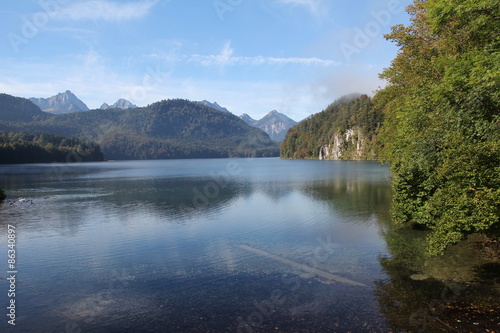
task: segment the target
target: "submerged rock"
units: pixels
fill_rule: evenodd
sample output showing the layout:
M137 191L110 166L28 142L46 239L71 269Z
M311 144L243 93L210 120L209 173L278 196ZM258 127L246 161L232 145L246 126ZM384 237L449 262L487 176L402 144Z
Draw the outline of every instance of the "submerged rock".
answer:
M410 276L411 279L417 281L423 281L429 279L429 276L424 274L414 274Z

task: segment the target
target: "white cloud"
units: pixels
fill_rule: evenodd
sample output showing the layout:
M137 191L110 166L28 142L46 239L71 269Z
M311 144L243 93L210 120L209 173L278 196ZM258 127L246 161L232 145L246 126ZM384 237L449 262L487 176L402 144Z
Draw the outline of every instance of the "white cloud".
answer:
M62 8L53 14L57 19L88 20L101 20L114 22L141 18L149 14L151 10L158 2L158 0L146 0L131 2L115 2L103 0L92 0L90 1L78 2Z
M182 57L181 60L192 63L197 63L203 66L209 67L210 66L218 66L220 67L238 65L288 65L290 64L312 66L337 66L342 63L332 60L327 60L314 57L305 58L299 57L280 57L258 56L233 56L234 50L231 46L230 42L226 42L223 47L220 53L216 55L201 55L195 54Z

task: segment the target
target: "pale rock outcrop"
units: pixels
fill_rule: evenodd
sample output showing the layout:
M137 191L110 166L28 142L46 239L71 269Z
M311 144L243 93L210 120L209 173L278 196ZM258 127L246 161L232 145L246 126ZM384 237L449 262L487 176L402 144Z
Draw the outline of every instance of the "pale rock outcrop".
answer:
M363 152L366 141L363 136L361 129L357 128L347 129L343 134L338 134L333 135L331 142L320 147L319 154L319 160L340 160L348 157L350 159L364 159Z

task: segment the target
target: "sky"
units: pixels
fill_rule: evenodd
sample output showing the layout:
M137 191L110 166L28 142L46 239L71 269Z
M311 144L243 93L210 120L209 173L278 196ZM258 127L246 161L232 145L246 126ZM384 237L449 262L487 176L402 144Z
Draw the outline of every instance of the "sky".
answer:
M142 107L164 99L183 98L195 101L207 100L221 105L238 115L246 113L258 120L272 110L277 110L298 121L310 115L321 111L338 98L348 93L364 93L369 95L386 84L377 76L397 54L398 47L383 37L396 24L408 24L409 16L405 10L412 0L121 0L24 0L20 1L4 1L0 9L0 92L22 97L49 97L69 89L92 109L100 107L103 102L111 104L123 97Z

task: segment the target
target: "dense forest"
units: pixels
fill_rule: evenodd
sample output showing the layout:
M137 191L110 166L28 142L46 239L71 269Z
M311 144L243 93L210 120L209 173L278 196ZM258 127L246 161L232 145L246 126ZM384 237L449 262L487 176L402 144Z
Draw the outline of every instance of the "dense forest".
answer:
M384 112L385 120L379 136L382 146L382 160L390 165L394 177L392 184L395 191L393 211L394 221L405 224L425 226L431 230L428 239L428 254L440 254L450 245L458 242L473 233L481 233L493 237L500 237L500 32L500 3L495 0L468 1L460 0L441 1L435 0L416 0L409 10L412 20L410 26L396 25L386 38L396 43L400 48L398 55L380 76L388 81L388 86L375 95L375 104Z
M352 94L341 98L330 105L323 111L308 118L289 130L281 147L281 157L285 158L340 159L377 159L376 134L383 120L383 114L373 108L373 104L371 98L365 95Z
M69 137L78 137L98 143L106 159L147 159L235 157L256 156L279 156L279 145L272 141L266 133L259 129L249 126L233 114L217 111L195 102L179 99L161 101L143 108L124 110L119 109L95 110L57 115L51 115L41 111L29 101L6 95L0 97L0 130L33 133L49 133ZM18 117L10 110L23 109L22 117Z
M67 138L55 135L45 134L31 134L20 132L0 132L0 164L40 163L62 162L78 162L103 161L103 156L98 145L75 138Z

